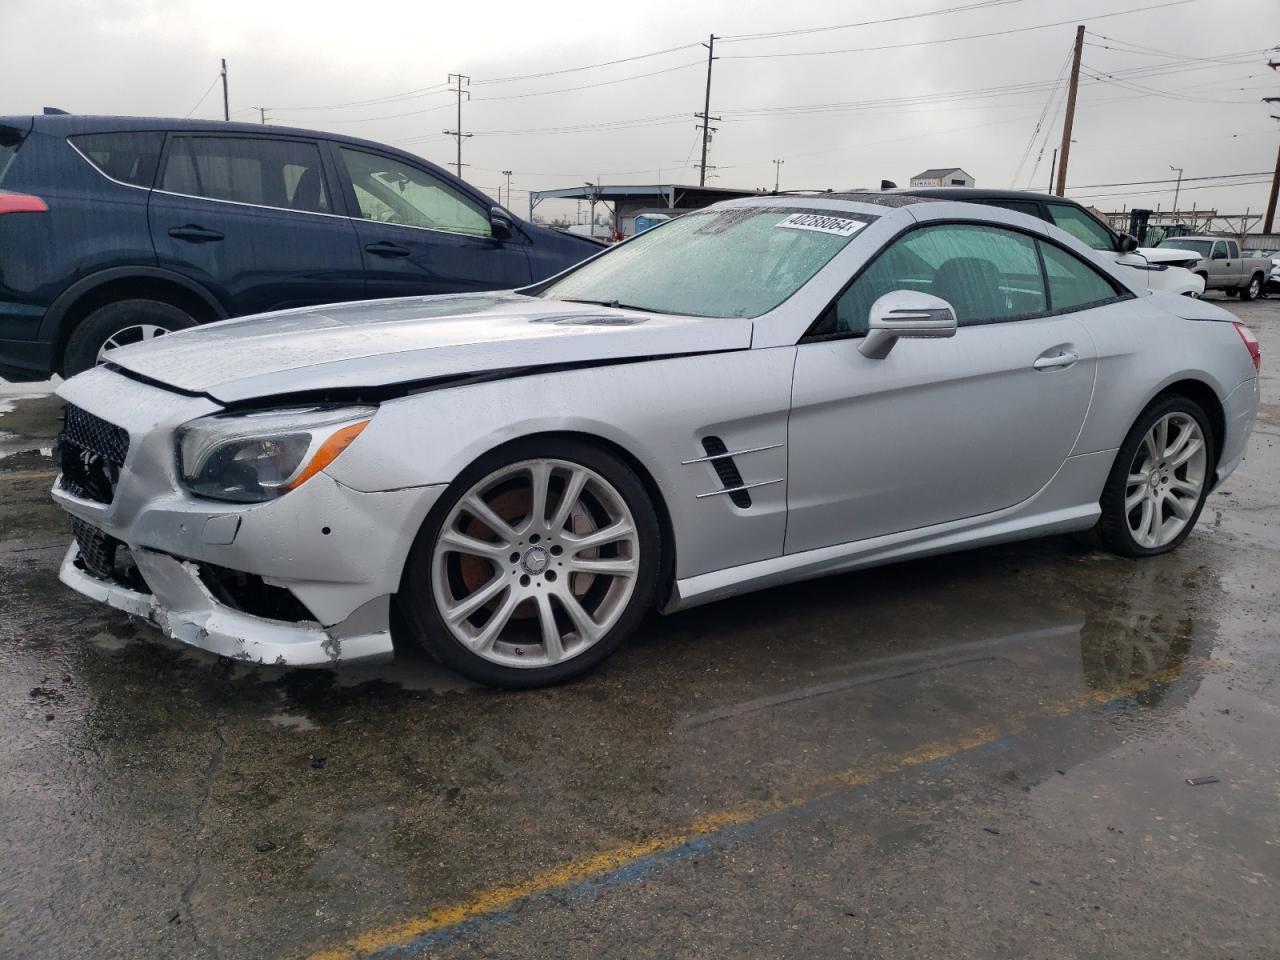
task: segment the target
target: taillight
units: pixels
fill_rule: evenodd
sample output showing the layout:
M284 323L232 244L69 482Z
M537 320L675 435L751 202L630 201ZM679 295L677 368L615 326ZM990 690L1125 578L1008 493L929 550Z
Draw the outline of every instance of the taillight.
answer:
M10 192L0 191L0 214L15 213L40 213L49 211L45 201L37 196Z
M1247 326L1239 322L1232 322L1246 348L1256 369L1260 372L1261 362L1260 344L1256 337Z

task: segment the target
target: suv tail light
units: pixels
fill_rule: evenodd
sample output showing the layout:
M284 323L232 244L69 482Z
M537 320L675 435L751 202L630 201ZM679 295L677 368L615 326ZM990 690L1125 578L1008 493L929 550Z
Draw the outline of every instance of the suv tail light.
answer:
M1261 366L1261 354L1259 341L1247 326L1239 322L1232 323L1246 348L1256 369L1260 372Z
M0 215L10 213L39 213L48 211L48 207L45 201L37 196L12 192L0 191Z

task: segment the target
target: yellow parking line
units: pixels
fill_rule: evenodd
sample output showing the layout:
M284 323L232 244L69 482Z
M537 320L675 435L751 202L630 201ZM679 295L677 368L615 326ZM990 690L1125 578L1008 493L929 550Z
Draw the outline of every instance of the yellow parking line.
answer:
M534 895L595 879L654 855L669 852L726 829L750 823L765 816L814 801L849 788L864 786L894 773L946 759L1021 731L1033 719L1066 715L1086 707L1121 701L1179 677L1180 670L1165 670L1139 684L1108 692L1090 691L1038 709L1000 724L977 729L961 737L925 744L909 752L780 791L769 799L735 805L692 821L677 831L583 855L518 881L480 891L465 900L431 909L421 916L361 933L341 946L312 953L307 960L350 960L407 944L416 939L501 910Z
M56 478L60 474L56 471L31 471L27 472L16 472L10 473L0 472L0 481L43 480L51 480Z

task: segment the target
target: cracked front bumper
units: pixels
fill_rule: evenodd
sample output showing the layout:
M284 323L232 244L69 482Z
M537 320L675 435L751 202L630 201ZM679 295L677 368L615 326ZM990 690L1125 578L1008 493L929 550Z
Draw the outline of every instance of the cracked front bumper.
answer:
M143 593L90 575L78 566L79 548L72 543L60 568L60 580L72 589L133 616L150 621L169 637L213 653L242 661L298 666L331 665L341 662L386 658L393 654L389 622L389 597L384 595L366 603L340 623L326 628L315 622L293 623L266 619L238 611L218 602L201 581L196 564L145 550L132 551L133 558L152 593Z

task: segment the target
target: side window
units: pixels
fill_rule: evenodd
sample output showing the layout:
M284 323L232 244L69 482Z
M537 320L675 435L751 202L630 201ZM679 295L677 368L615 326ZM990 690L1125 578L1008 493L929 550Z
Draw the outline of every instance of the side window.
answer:
M987 205L993 206L1028 215L1041 220L1038 204L1028 201L997 199L983 201Z
M260 138L177 136L172 141L160 186L163 190L200 197L310 212L330 212L331 208L325 187L319 149L314 143Z
M381 222L432 229L474 236L491 237L492 230L488 214L456 190L422 170L389 158L343 147L340 151L351 179L361 217Z
M1211 259L1226 259L1227 253L1227 248L1224 241L1217 241L1213 244Z
M1079 208L1071 205L1058 203L1046 203L1052 222L1093 249L1110 252L1115 252L1115 237L1104 227L1087 213Z
M150 188L153 184L163 141L163 133L156 131L79 135L68 138L99 172L111 178L131 185Z
M945 224L910 231L887 247L838 299L836 306L836 333L866 333L870 306L883 294L900 289L919 290L951 302L961 325L1008 320L1047 310L1043 279L1035 250L1035 241L1025 235L995 227L965 224Z
M1239 257L1239 249L1236 241L1230 240L1226 242L1228 257L1234 259Z
M1092 267L1070 253L1050 243L1039 242L1049 290L1050 308L1054 310L1082 309L1094 304L1112 299L1117 296L1117 290L1112 284Z

